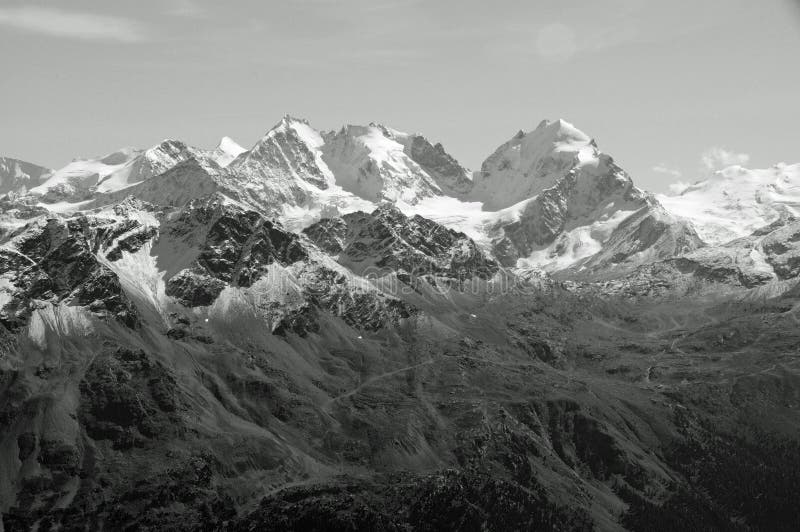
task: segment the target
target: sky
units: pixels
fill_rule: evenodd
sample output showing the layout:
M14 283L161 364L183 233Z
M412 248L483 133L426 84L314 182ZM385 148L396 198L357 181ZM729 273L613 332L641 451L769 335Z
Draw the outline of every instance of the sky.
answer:
M139 0L132 2L104 0L0 0L0 154L58 169L76 157L99 156L125 146L148 147L170 137L201 147L212 147L226 134L248 148L285 114L305 118L319 130L339 129L342 125L377 122L439 142L463 164L476 170L487 156L520 129L531 130L543 119L563 118L596 139L601 149L614 157L640 187L663 193L676 181L694 182L713 169L735 163L761 169L779 162L800 162L800 0L598 0L590 1L558 0L247 0L224 2L209 0Z

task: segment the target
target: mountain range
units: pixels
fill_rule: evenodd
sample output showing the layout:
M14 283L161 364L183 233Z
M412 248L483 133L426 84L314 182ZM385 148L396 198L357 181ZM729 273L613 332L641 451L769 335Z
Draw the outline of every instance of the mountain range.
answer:
M334 530L795 530L800 517L795 502L800 484L800 320L800 164L779 164L766 170L726 167L671 195L647 193L592 138L564 120L546 121L501 143L476 172L467 170L438 143L376 123L326 132L287 115L248 150L226 136L212 151L169 139L148 149L125 148L97 159L77 159L58 170L0 157L0 509L5 530L141 529Z

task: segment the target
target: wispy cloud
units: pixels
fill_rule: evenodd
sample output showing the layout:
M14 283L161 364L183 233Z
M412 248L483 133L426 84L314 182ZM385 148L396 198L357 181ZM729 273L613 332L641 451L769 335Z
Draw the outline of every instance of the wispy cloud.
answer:
M750 155L743 153L739 153L725 149L721 147L710 147L701 154L701 173L705 172L705 176L700 179L707 179L715 172L734 165L744 165L748 163L750 159ZM651 170L657 173L664 174L675 180L667 186L669 190L672 194L680 194L692 185L690 182L682 180L683 173L662 163L652 167Z
M660 164L653 167L652 168L653 171L659 173L668 175L673 178L680 178L683 173L676 169L670 168L663 164Z
M678 170L670 167L663 163L651 167L651 170L657 173L666 175L671 179L678 180L669 184L668 187L669 191L673 194L679 194L685 190L690 184L690 183L680 180L683 174Z
M748 163L750 156L744 153L738 153L719 147L713 147L708 149L702 154L701 159L702 165L707 171L711 172L734 165L744 165Z
M127 18L66 10L51 7L25 6L24 7L0 8L0 25L55 37L99 41L112 41L129 43L141 41L146 38L146 33L138 22Z
M203 18L207 16L207 10L194 0L169 0L166 4L166 13L173 16L188 18Z

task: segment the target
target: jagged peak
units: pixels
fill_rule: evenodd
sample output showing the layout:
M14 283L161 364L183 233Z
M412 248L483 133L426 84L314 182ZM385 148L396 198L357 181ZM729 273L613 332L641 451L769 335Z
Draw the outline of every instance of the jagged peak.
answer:
M301 124L310 127L309 121L307 119L299 118L293 116L289 114L285 114L278 123L276 123L273 127L269 129L265 135L266 138L278 132L287 132L290 127L297 124Z
M251 150L252 152L259 146L266 142L271 142L273 138L279 135L286 135L295 137L304 142L308 142L310 136L319 136L319 134L310 124L308 120L285 114L282 119L266 132L264 136L260 139Z
M177 139L170 138L166 138L158 144L150 149L166 149L173 148L184 149L188 147L186 143Z
M229 136L223 136L217 145L216 149L217 151L229 154L235 157L247 150L244 148Z
M280 123L288 123L286 124L295 123L301 123L306 125L310 125L308 119L296 117L290 114L286 113L282 118Z
M411 136L409 134L393 128L382 123L373 121L369 123L367 127L377 129L385 136L388 138L405 137Z
M562 141L567 140L575 142L589 143L593 140L582 131L569 122L560 118L555 120L542 120L535 129L524 136L528 136L532 134L536 135L549 137L556 141Z
M391 127L379 122L371 121L367 125L353 124L345 124L337 132L331 131L330 134L357 137L365 135L376 130L385 137L394 140L417 136L417 134L410 134Z

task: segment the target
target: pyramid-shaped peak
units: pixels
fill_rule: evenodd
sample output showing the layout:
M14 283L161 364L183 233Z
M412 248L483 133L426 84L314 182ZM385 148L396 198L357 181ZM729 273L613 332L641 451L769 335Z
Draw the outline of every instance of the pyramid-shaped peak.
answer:
M309 125L309 121L306 119L293 116L287 113L283 116L281 120L276 126L277 127L294 124L300 124Z
M279 134L292 134L293 131L298 134L303 135L299 132L306 132L313 131L313 129L310 125L308 120L295 117L287 114L265 134L262 140L269 139Z
M556 120L544 120L540 122L536 129L527 135L536 134L549 137L556 141L568 140L582 142L590 142L591 138L572 124L561 118Z
M219 142L216 149L222 152L231 154L235 156L246 151L243 147L230 137L224 135Z

